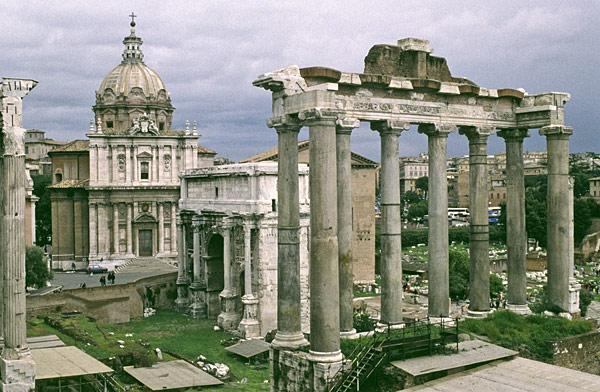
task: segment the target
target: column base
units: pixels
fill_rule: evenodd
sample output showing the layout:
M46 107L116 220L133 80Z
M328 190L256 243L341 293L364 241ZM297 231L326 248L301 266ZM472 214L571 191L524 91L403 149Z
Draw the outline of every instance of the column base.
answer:
M205 299L203 297L204 292L202 292L200 287L196 285L192 284L191 288L192 294L192 300L189 306L190 315L194 318L206 318L207 314L206 309Z
M529 315L533 313L527 304L507 304L506 306L506 310L513 313L521 315Z
M257 308L259 301L255 296L251 294L247 294L242 297L242 302L244 306L244 316L239 325L238 329L244 338L247 339L257 338L260 337L260 324L257 318Z
M334 363L342 363L343 357L341 350L330 352L322 352L310 350L307 359L312 362L329 364Z
M308 346L309 342L305 338L302 332L298 331L298 332L287 333L285 332L277 331L274 339L271 344L273 348L279 349L283 349L296 350L300 348Z
M0 358L0 372L2 379L0 386L0 391L5 392L27 392L35 390L35 364L30 351L26 350L18 353L17 355L18 359ZM3 355L7 355L9 353L3 353Z
M494 311L493 310L481 311L477 311L468 309L467 311L466 318L475 319L482 319L487 318L489 314L490 314Z
M356 339L360 336L357 333L356 329L352 328L354 329L352 329L348 331L340 331L340 338L343 339Z
M570 278L569 287L569 305L568 312L573 315L580 315L580 306L579 295L581 286L574 278Z

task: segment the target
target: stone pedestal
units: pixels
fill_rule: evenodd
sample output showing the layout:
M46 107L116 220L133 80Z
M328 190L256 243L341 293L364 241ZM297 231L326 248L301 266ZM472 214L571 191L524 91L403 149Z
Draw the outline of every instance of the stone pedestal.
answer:
M244 338L247 339L257 338L261 336L260 331L260 324L257 318L258 305L259 301L255 296L250 294L251 295L245 295L242 297L242 301L244 308L244 315L242 319L239 324L239 330Z
M568 312L573 315L581 313L580 306L580 299L579 294L581 289L581 285L573 278L569 281L569 305Z
M189 306L190 315L194 318L206 318L207 315L206 310L206 304L204 288L198 283L195 282L190 285L191 297L191 303Z
M14 354L14 358L5 358L4 354L0 360L0 374L1 378L0 391L5 392L27 392L35 390L35 378L36 370L34 361L30 351L27 349Z
M217 325L224 330L236 330L240 321L240 318L236 311L236 302L237 296L230 292L222 292L220 295L221 311L217 319Z
M271 392L287 392L291 391L300 392L324 392L329 391L330 384L337 373L344 365L343 361L322 363L312 361L307 353L294 351L281 350L272 348L270 352L271 380Z

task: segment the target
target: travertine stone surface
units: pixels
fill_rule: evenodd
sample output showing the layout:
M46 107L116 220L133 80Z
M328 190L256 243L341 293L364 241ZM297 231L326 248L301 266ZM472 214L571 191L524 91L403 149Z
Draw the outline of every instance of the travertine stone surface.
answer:
M428 308L428 316L433 317L448 317L450 308L449 287L448 228L448 201L447 170L447 141L448 135L455 127L444 124L420 124L419 132L426 134L428 138L429 170L428 193L428 219L429 229L428 236L429 252L428 277L429 281Z
M466 135L469 141L469 177L470 229L470 264L469 311L480 312L490 311L489 275L490 271L489 258L489 235L488 196L487 139L493 130L488 128L460 127L460 133Z
M353 216L352 203L352 177L350 140L352 130L359 127L360 123L357 119L347 118L337 119L336 126L337 190L338 228L339 286L340 314L340 331L342 336L350 336L356 333L353 324L353 294L352 241Z
M547 137L548 169L547 219L548 231L548 297L551 304L565 311L569 310L569 278L571 269L570 265L569 246L569 194L568 190L569 184L569 138L572 133L572 128L563 126L550 126L539 129L540 134Z
M26 339L25 245L24 221L25 217L26 179L24 139L23 138L25 131L22 127L22 100L37 83L33 80L1 78L0 83L0 252L0 288L2 297L1 314L2 325L0 330L5 341L0 360L0 391L15 392L23 392L35 390L35 366Z
M381 166L380 183L381 205L381 276L382 280L381 313L381 323L399 324L403 322L402 311L403 284L402 277L401 223L400 199L399 156L399 137L401 133L409 128L409 124L393 121L371 122L371 128L380 133L381 145Z
M527 129L510 129L500 131L498 135L505 139L506 147L506 175L507 197L506 209L507 217L506 223L508 270L508 283L507 302L510 310L517 310L520 314L527 305L527 289L526 266L527 238L525 216L525 199L523 151L523 139L529 135Z

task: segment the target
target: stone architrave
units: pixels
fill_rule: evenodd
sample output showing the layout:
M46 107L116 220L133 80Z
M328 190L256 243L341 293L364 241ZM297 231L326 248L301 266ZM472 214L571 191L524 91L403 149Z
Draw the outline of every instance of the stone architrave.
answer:
M493 130L489 128L477 127L459 127L460 133L466 135L469 141L469 193L470 227L470 277L469 298L470 302L468 312L469 317L487 317L490 307L489 277L490 273L489 252L488 180L487 153L487 139Z
M278 136L278 181L277 185L278 201L278 221L277 225L278 239L277 285L277 332L272 344L275 348L295 349L308 345L301 329L300 248L299 229L300 225L299 212L298 155L298 133L302 124L289 118L274 118L269 120L268 125L276 129Z
M428 306L428 316L436 318L449 318L450 305L449 290L449 265L448 242L448 200L447 177L447 142L448 134L456 128L452 125L442 124L420 124L418 130L428 136L428 149L429 159L428 220L429 225L428 238L429 249L428 258L428 277L429 281Z
M387 121L371 122L371 128L380 133L381 143L381 166L380 183L381 205L381 277L382 281L381 312L381 324L403 324L402 307L403 291L402 268L401 227L400 187L399 166L399 137L402 132L409 129L409 123L389 120Z
M250 221L244 221L244 294L242 297L242 301L244 308L243 318L240 322L239 326L239 330L245 339L257 338L260 337L260 324L257 318L258 316L258 307L259 299L253 294L252 287L252 253L251 249L252 229Z
M339 272L338 268L337 209L336 123L337 112L313 109L299 114L299 119L308 125L310 144L309 159L310 173L309 178L310 200L310 343L309 357L311 361L323 363L340 362L343 357L340 349L339 306Z
M176 222L177 228L178 259L178 274L176 283L177 287L177 298L175 302L178 310L186 310L189 303L188 293L187 291L189 283L186 273L186 255L185 232L185 228L181 214L177 214Z
M34 391L36 368L26 338L26 301L25 278L25 234L24 230L26 185L25 153L22 123L22 100L38 82L31 80L1 78L0 83L0 176L1 182L0 193L0 275L2 300L1 315L0 319L2 323L0 331L4 339L4 346L0 359L0 391L13 392Z
M547 138L548 174L547 206L548 266L548 299L551 305L560 309L565 312L569 310L569 280L571 269L570 265L569 244L569 138L572 133L572 128L563 126L548 126L540 129L539 134Z
M518 314L527 314L531 312L527 304L527 281L526 272L527 262L526 258L527 246L527 240L525 216L525 197L523 151L523 139L528 136L528 130L515 128L498 131L498 135L504 139L506 144L506 183L507 193L506 211L507 215L506 222L508 274L507 309Z
M193 242L193 280L190 286L192 297L192 302L190 305L190 313L195 318L206 317L206 309L204 301L202 289L204 288L202 283L201 250L201 243L200 236L201 224L199 215L192 218Z
M353 288L352 247L352 176L350 140L352 129L360 127L360 120L353 118L339 118L336 122L336 142L337 176L338 238L339 276L340 323L340 337L350 337L356 336L356 330L353 326Z

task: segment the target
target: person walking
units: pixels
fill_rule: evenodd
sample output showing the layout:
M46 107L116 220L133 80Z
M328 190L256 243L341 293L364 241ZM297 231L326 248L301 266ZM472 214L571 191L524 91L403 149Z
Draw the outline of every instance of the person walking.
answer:
M100 283L102 287L106 286L106 277L103 275L102 275L99 280Z

